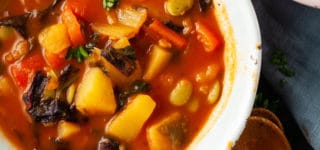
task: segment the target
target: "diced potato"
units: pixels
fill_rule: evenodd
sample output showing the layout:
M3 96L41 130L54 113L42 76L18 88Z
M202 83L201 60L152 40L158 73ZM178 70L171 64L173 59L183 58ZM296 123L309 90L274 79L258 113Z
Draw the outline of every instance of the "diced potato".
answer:
M110 78L106 75L105 75L101 69L97 68L90 68L88 72L86 72L82 80L77 89L77 92L75 96L75 105L78 110L82 113L88 115L110 115L114 113L116 109L116 103L112 84Z
M150 55L149 60L146 71L143 77L144 80L149 81L155 78L166 66L169 62L172 56L172 53L166 50L159 46L155 45L154 45L151 50L151 54Z
M58 134L57 139L62 140L67 140L72 137L79 133L81 130L80 126L77 125L77 124L65 121L60 121L58 124L57 131L58 129Z
M99 64L99 67L103 67L108 73L108 75L111 79L114 84L115 85L121 88L127 87L126 86L139 78L141 78L142 71L139 63L136 60L136 70L128 77L123 74L113 65L104 58L101 55L101 50L97 49L99 48L94 48L93 52L91 54L87 59L87 63L89 63L89 65Z
M172 104L176 106L181 106L187 103L191 96L193 91L193 86L191 82L187 80L183 79L179 81L171 92L170 95L169 99Z
M128 142L132 140L139 134L142 127L147 120L151 115L156 105L156 104L150 96L142 94L139 94L130 101L124 109L123 111L122 111L110 121L106 127L105 132L106 134L120 139Z
M44 47L44 49L50 53L57 54L59 54L71 46L71 43L69 39L67 29L65 25L63 24L56 24L46 28L41 31L38 37L39 42L42 47Z
M118 24L111 24L113 25L105 24L92 24L92 30L103 35L107 36L111 39L120 39L124 37L127 37L129 39L133 37L134 37L137 32L135 28L125 25L117 23Z
M178 16L182 15L187 11L192 8L194 1L195 0L167 0L165 4L166 11L171 15L174 16Z
M209 104L211 104L215 103L218 99L220 95L221 87L219 80L216 80L213 84L209 92L208 96L208 100Z
M136 7L138 8L131 8L123 9L119 9L117 16L118 16L118 21L122 24L132 27L138 30L139 30L146 20L147 18L147 9L140 7Z
M113 48L118 49L124 48L131 45L130 44L130 43L128 39L124 37L118 40L118 41L113 43L112 46Z
M150 149L155 150L163 150L178 149L183 145L187 130L186 127L186 122L184 118L183 118L181 114L176 112L171 114L167 117L154 124L150 127L147 130L147 138Z

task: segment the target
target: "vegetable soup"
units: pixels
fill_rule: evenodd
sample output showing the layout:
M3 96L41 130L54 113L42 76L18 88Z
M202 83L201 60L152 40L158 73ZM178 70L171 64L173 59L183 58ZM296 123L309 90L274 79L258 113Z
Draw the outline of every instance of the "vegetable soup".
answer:
M157 150L168 149L186 149L203 127L221 95L225 73L223 58L224 48L224 40L219 30L214 13L213 2L205 0L73 0L2 0L0 10L0 127L6 137L19 149L92 149L107 150L130 149L153 149Z

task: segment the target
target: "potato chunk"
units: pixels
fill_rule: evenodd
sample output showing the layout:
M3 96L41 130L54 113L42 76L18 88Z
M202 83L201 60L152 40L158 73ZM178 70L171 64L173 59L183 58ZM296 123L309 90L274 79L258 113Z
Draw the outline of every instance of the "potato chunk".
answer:
M178 149L184 144L185 140L186 132L187 132L186 121L182 115L180 113L176 112L171 114L167 117L161 120L153 125L147 129L147 138L150 149L155 150L161 150Z
M58 130L58 137L56 137L60 140L67 140L81 131L80 126L79 126L76 124L70 122L64 121L60 121L57 128Z
M146 71L143 77L143 79L149 81L155 78L166 66L169 62L172 56L172 53L159 46L155 45L154 45L151 50L151 52L149 60Z
M71 44L71 43L68 36L67 27L63 24L57 24L50 26L42 30L39 35L38 38L40 45L45 48L45 50L49 52L49 53L58 54L62 52L72 45Z
M128 104L122 112L121 112L107 124L105 131L106 134L120 139L128 142L129 141L133 140L139 133L142 127L147 120L151 115L156 105L156 104L150 96L142 94L140 94L135 97Z
M88 72L86 72L81 82L78 87L77 92L75 96L75 104L77 109L82 113L88 115L110 115L114 113L116 109L116 103L112 85L110 78L106 75L98 68L90 68Z

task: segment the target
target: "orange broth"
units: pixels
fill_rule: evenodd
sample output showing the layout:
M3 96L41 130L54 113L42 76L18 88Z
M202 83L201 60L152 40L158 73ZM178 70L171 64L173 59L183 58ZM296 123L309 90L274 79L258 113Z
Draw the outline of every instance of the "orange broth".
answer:
M198 39L194 29L191 33L186 35L182 35L188 42L187 47L182 50L171 49L174 54L169 64L152 80L148 82L151 84L151 89L148 93L156 103L156 107L151 116L143 126L138 136L133 140L129 142L119 141L124 144L129 149L140 149L138 150L150 149L146 135L146 131L148 127L165 117L172 112L180 112L186 118L187 126L187 130L185 142L179 149L185 149L195 137L207 121L209 115L215 106L215 104L208 104L207 100L207 95L200 90L203 86L210 86L214 80L220 80L221 84L224 76L223 47L224 40L214 52L205 52L203 45ZM6 63L4 55L13 50L17 39L21 38L18 34L12 39L1 41L0 55L5 65L6 69L1 77L9 79L9 86L12 90L7 93L0 95L0 126L5 136L16 146L20 149L97 149L97 144L100 138L105 135L104 131L106 125L113 116L90 116L85 123L80 123L81 131L77 135L68 140L68 146L64 147L63 141L57 144L56 140L57 136L57 123L46 125L33 121L26 110L26 106L21 97L28 89L21 89L17 84L10 70L13 64L17 64L33 55L39 54L44 55L40 44L35 44L31 52L12 63ZM217 25L212 8L204 13L199 11L199 6L195 0L192 10L187 11L183 16L174 17L165 12L164 6L165 0L155 0L151 1L143 0L120 0L118 8L133 6L139 6L147 8L148 12L148 16L147 23L156 18L162 22L172 21L176 25L181 26L184 19L189 18L194 22L199 20L208 26L211 31L223 40ZM196 97L199 101L199 107L196 112L192 112L188 111L187 106L175 106L170 103L169 96L171 91L180 79L188 79L194 85L193 90L192 97ZM6 5L0 7L0 20L9 17L20 15L35 9L42 10L49 6L53 0L29 0L22 4L20 0L4 0ZM140 63L143 71L147 68L150 46L156 43L147 36L143 26L137 35L130 42L136 53L137 59ZM61 21L60 14L65 2L62 2L57 8L52 11L56 13L49 16L45 22L41 22L39 19L35 18L27 22L27 29L28 36L37 36L43 28ZM220 70L216 79L211 79L204 83L198 83L195 79L196 74L204 70L211 64L220 65ZM80 77L85 71L87 66L82 63L78 63L75 61L67 61L80 69ZM42 58L45 60L45 66L49 66L46 58ZM81 81L81 77L76 81L76 85ZM29 80L27 88L31 83ZM146 22L144 26L148 26Z

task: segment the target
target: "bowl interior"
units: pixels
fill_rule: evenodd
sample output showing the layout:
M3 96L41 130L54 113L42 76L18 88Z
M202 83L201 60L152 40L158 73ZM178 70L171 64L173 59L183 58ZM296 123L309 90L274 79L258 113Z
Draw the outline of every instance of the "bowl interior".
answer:
M252 109L259 79L261 63L261 44L259 28L254 10L252 6L251 1L247 0L243 1L225 0L214 0L215 17L217 17L218 23L225 40L225 51L224 55L225 67L225 74L223 86L224 86L221 98L209 118L209 120L205 126L188 149L206 149L210 148L219 149L230 149L239 137L245 126L246 121L250 114Z

